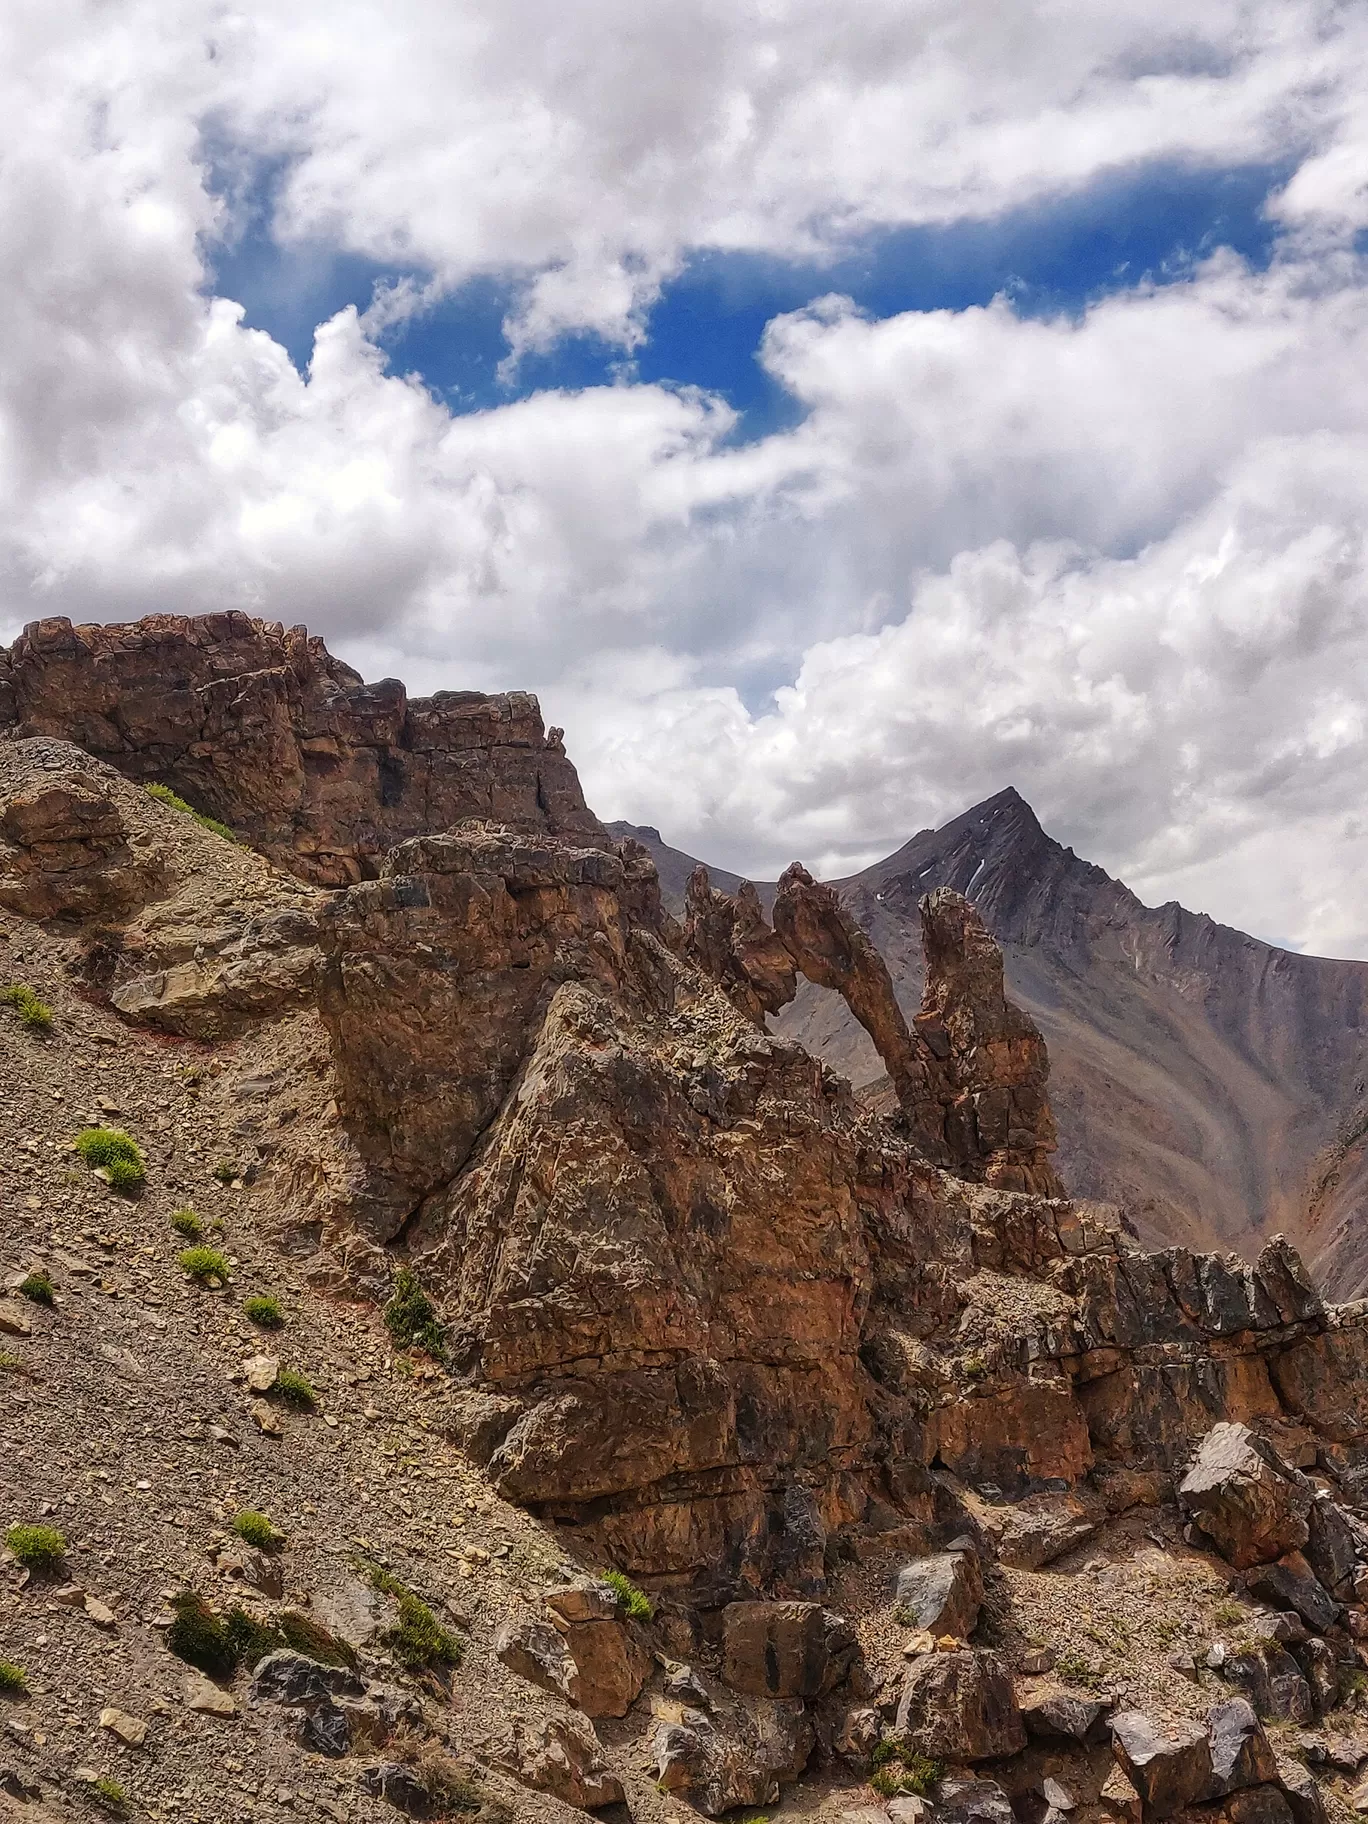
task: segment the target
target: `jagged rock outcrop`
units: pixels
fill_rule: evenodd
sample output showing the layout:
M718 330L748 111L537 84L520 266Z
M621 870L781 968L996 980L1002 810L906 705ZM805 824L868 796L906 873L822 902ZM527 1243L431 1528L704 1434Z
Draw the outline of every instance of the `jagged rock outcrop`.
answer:
M1057 1141L1046 1094L1049 1058L1034 1022L1006 999L1001 954L969 902L944 890L928 895L921 908L927 971L924 1005L911 1030L902 1014L885 961L835 893L795 862L781 877L773 902L773 929L766 924L755 887L744 881L732 896L711 889L706 868L696 867L687 882L684 912L684 950L756 1023L793 1001L798 976L840 994L875 1046L887 1070L910 1134L927 1159L1002 1188L1056 1195L1062 1190L1048 1158Z
M282 865L317 883L340 884L372 874L377 858L396 843L471 818L487 818L526 831L605 841L555 730L546 731L534 696L448 692L412 700L397 679L369 685L306 632L232 612L191 617L154 615L127 626L75 626L61 617L31 624L0 659L0 737L47 736L68 740L140 782L163 781Z

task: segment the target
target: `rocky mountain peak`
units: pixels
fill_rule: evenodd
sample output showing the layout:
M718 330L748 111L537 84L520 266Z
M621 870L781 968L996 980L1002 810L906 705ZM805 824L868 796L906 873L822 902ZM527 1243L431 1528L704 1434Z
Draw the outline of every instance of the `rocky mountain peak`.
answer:
M0 1101L6 1459L0 1810L39 1821L99 1809L213 1820L412 1816L554 1821L623 1807L641 1824L772 1806L799 1780L804 1814L836 1824L1120 1824L1323 1824L1326 1795L1347 1809L1368 1743L1360 1674L1368 1632L1368 1312L1328 1305L1284 1237L1239 1256L1138 1244L1118 1207L1066 1192L1054 1173L1045 1045L981 910L943 881L916 900L925 993L905 1008L894 968L843 892L794 864L768 899L692 871L677 922L645 846L582 813L531 700L405 702L380 744L402 781L387 803L372 700L306 639L233 620L37 630L10 654L11 733L0 741ZM800 978L846 1012L890 1068L896 1106L862 1106L838 1072L768 1022L798 1002ZM975 865L1032 837L1028 808L1008 797L979 817ZM243 809L246 840L148 775L159 761ZM100 753L29 726L62 700ZM176 716L162 722L147 654L167 665ZM338 771L303 765L324 717Z

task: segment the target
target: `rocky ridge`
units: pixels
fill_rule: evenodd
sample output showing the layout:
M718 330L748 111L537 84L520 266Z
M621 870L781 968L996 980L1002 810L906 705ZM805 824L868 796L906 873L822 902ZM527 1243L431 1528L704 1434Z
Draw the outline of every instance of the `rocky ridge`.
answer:
M791 869L771 905L695 877L679 924L639 843L551 827L545 809L458 819L352 855L362 879L324 887L307 818L296 865L281 822L260 854L148 795L127 771L51 734L0 742L0 957L27 999L4 1011L6 1366L5 1524L60 1524L68 1547L59 1576L24 1568L11 1538L0 1649L27 1677L7 1701L0 1804L31 1820L103 1804L97 1780L117 1778L132 1813L234 1817L617 1813L655 1824L764 1804L852 1824L1121 1818L1310 1824L1352 1800L1368 1737L1360 1707L1368 1628L1367 1310L1326 1306L1288 1243L1270 1240L1256 1259L1139 1247L1116 1209L1060 1191L1040 1032L1005 996L1001 954L962 895L932 892L919 909L929 973L920 1012L902 1015L883 960L836 895ZM861 1107L835 1072L762 1024L802 976L838 992L882 1052L899 1097L887 1114ZM121 1197L70 1152L80 1126L118 1120L146 1155L142 1194ZM200 641L209 671L275 630L154 622L156 641ZM192 1674L173 1649L217 1614L242 1645ZM192 1199L222 1258L186 1266L170 1221ZM248 1549L231 1520L268 1507L281 1549ZM279 1294L284 1332L255 1329L247 1290ZM138 651L138 630L109 630L111 649Z
M1364 1207L1368 1128L1363 1034L1368 1020L1368 964L1305 956L1267 944L1173 903L1149 908L1121 883L1049 837L1019 793L1007 789L832 888L887 963L899 1003L910 1018L920 1003L924 980L919 901L941 885L970 897L1004 954L1009 994L1031 1017L1049 1044L1060 1175L1076 1192L1119 1203L1147 1242L1236 1248L1252 1257L1269 1234L1285 1231L1304 1249L1318 1282L1339 1297L1358 1297L1368 1286ZM802 984L777 1025L878 1098L883 1061L843 1002ZM614 824L619 839L637 834L659 863L667 905L679 915L690 858L662 843L657 832ZM759 882L756 897L767 906L776 888Z

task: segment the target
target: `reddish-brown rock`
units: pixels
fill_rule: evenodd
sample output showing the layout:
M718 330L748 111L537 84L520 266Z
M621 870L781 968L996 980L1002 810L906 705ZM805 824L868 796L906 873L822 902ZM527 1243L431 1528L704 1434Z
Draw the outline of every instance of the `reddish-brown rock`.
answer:
M525 830L603 840L555 730L548 737L534 696L452 692L412 701L396 679L370 686L303 629L262 622L235 611L194 617L155 615L125 626L75 626L61 618L28 625L8 654L0 650L0 732L67 739L139 781L162 781L284 865L326 885L358 880L395 843L474 816Z

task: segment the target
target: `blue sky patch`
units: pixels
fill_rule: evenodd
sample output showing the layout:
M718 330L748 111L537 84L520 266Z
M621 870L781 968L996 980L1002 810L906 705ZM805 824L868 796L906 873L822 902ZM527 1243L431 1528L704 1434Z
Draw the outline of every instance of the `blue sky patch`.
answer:
M548 353L525 357L511 383L497 373L508 351L501 324L516 300L516 280L479 278L381 338L393 372L415 372L455 412L493 407L547 388L583 388L625 379L702 387L721 394L743 415L740 436L757 437L794 421L799 409L755 359L767 321L831 291L847 294L874 319L910 310L965 309L1006 293L1022 316L1081 311L1093 299L1146 282L1174 282L1218 247L1229 247L1259 269L1272 259L1276 230L1262 213L1266 198L1289 174L1285 168L1260 165L1217 171L1152 166L1115 175L1075 195L985 221L890 230L827 262L790 262L749 254L699 253L651 311L646 344L631 359L593 335L567 335ZM248 324L271 332L302 372L311 354L314 327L348 304L365 309L377 284L424 276L316 244L278 246L269 232L270 195L280 172L271 170L251 194L234 199L241 233L234 244L211 253L213 290L244 304Z

